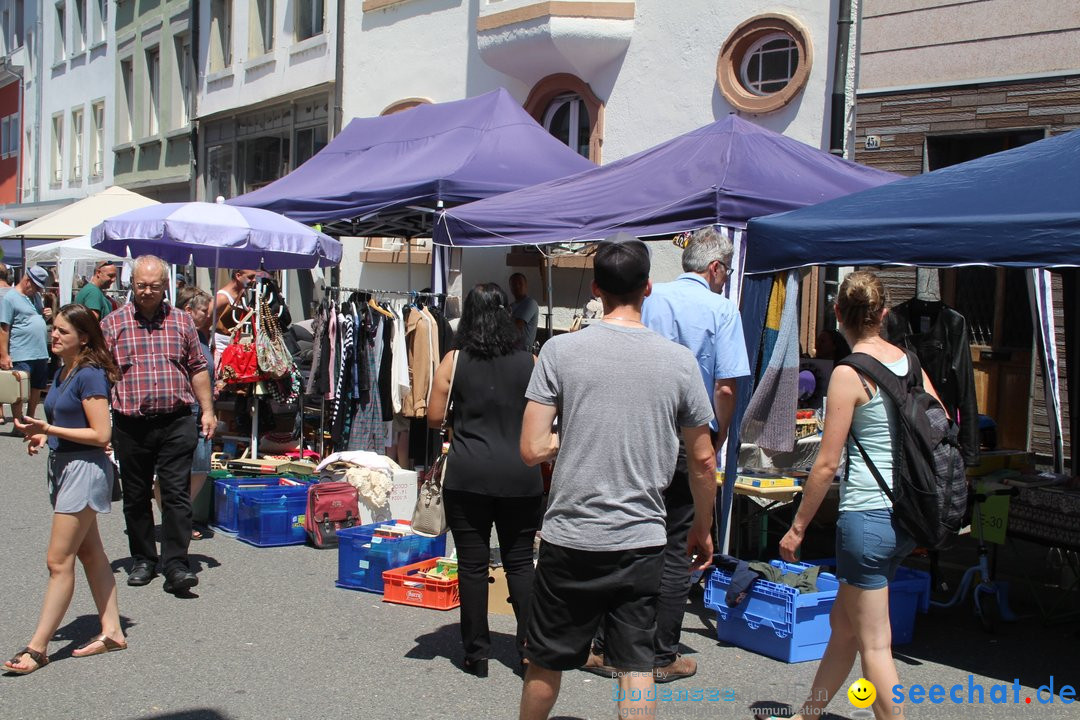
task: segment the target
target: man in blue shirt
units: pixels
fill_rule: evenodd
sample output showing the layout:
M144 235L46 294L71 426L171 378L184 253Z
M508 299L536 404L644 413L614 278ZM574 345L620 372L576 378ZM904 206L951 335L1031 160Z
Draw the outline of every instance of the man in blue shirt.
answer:
M42 267L36 266L28 269L20 280L0 301L0 369L25 371L29 376L30 391L26 413L33 418L43 390L47 387L49 380L48 329L37 296L49 284L49 272ZM12 412L14 417L22 418L22 403L12 403Z
M691 350L695 355L702 379L713 402L715 417L710 425L714 435L714 452L719 452L726 438L735 407L735 379L750 375L740 315L736 305L721 294L728 279L733 252L732 243L710 226L696 231L690 236L682 255L683 274L671 282L654 285L642 308L642 322L653 331ZM690 558L687 554L687 538L694 510L688 482L685 448L680 446L678 461L671 483L665 492L667 538L655 636L655 682L669 682L694 675L698 669L695 660L678 655L681 628L690 586ZM603 675L608 670L602 657L602 639L598 637L585 670Z

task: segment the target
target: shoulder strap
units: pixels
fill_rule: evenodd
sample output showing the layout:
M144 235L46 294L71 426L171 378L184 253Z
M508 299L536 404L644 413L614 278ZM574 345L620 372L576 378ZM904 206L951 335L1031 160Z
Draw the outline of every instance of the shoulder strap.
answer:
M441 430L445 432L446 431L447 419L451 402L451 398L458 362L460 355L460 350L455 350L452 365L450 383L447 394L446 405L441 425Z
M876 467L854 433L849 430L849 436L853 440L865 463L881 489L893 504L895 504L895 498L892 491L884 480L880 472Z
M913 353L905 351L908 358L909 368L908 376L902 380L875 358L865 353L853 353L841 360L840 364L850 366L859 373L867 376L876 383L880 391L885 392L898 406L906 398L912 377L921 378L921 369Z

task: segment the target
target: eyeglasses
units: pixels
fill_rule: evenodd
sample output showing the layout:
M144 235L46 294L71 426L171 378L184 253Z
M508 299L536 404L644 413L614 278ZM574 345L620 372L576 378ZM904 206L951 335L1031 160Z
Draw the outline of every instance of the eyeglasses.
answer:
M139 291L144 291L159 292L163 289L163 285L159 283L135 283L135 288Z

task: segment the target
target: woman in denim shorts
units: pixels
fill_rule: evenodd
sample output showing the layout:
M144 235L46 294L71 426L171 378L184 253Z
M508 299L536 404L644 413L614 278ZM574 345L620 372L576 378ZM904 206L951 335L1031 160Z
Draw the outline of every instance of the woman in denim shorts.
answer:
M894 522L891 502L880 488L848 433L857 437L881 475L891 483L897 421L894 403L850 366L837 366L829 382L826 417L821 446L793 524L779 545L782 559L793 562L806 530L836 476L843 450L847 447L848 467L840 486L840 502L836 536L837 576L841 583L830 615L831 635L808 698L795 718L817 718L848 677L857 655L861 657L862 675L878 689L873 708L877 718L903 718L903 708L893 703L891 690L899 681L891 650L891 629L889 619L888 585L901 561L916 547L913 539ZM840 287L835 308L841 329L853 352L869 354L902 378L909 371L905 351L885 341L879 333L887 310L883 283L871 272L861 271L849 274ZM929 378L923 373L923 386L937 399Z

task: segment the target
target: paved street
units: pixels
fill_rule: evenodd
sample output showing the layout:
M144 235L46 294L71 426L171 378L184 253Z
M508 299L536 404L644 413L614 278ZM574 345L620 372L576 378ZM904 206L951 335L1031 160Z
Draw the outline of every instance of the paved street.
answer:
M97 631L93 605L80 572L72 608L49 649L54 663L28 677L0 676L0 713L5 718L196 718L234 720L253 718L515 718L521 681L512 673L512 621L506 616L491 616L496 655L487 680L462 673L455 610L447 613L383 604L378 596L334 588L336 553L303 547L259 549L222 535L191 544L201 580L194 599L178 599L163 592L160 577L144 589L125 586L127 550L120 507L101 519L102 534L120 584L119 601L130 645L127 651L83 659L71 658L70 651ZM906 683L953 685L969 681L989 686L1019 678L1021 702L1054 674L1056 684L1077 683L1077 624L1045 629L1033 619L1005 628L996 636L985 635L966 611L919 616L914 644L898 650L900 677ZM36 620L45 582L44 558L49 520L43 458L27 458L17 438L0 436L5 502L0 505L0 523L9 531L0 560L3 594L0 604L0 644L6 657L27 642ZM816 663L786 665L715 641L712 613L702 612L698 598L683 639L703 667L698 676L667 689L730 689L731 702L662 702L659 714L672 718L751 718L751 706L795 701L812 677ZM610 718L616 714L609 682L578 672L566 674L555 716L565 718ZM1054 705L908 705L909 718L1078 717L1058 699ZM837 717L861 717L844 697L834 701Z

